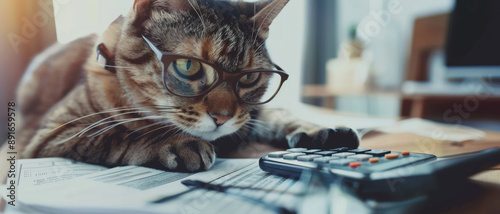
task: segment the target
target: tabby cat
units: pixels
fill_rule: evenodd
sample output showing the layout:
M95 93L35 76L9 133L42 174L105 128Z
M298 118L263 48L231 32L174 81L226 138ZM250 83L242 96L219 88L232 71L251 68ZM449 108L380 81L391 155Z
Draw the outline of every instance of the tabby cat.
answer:
M358 147L359 141L356 132L349 128L323 128L304 121L299 121L283 110L265 109L262 104L272 99L288 76L281 68L272 62L265 46L270 24L289 0L278 0L252 3L205 0L136 0L128 16L117 19L101 37L88 36L61 47L52 47L34 60L39 64L31 64L18 90L18 100L25 125L21 141L25 141L23 158L42 157L65 157L80 161L108 166L129 165L140 165L175 171L198 171L210 169L215 160L216 155L223 156L238 148L241 143L267 143L280 148L299 147L329 148L341 146ZM94 51L101 44L99 54Z

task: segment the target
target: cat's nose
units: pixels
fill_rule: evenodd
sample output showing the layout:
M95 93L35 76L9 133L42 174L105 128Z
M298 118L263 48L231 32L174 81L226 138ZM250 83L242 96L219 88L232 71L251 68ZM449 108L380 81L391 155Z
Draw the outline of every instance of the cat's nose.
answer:
M209 113L210 117L212 117L214 121L217 126L221 126L222 125L233 117L233 115L229 114L213 113Z

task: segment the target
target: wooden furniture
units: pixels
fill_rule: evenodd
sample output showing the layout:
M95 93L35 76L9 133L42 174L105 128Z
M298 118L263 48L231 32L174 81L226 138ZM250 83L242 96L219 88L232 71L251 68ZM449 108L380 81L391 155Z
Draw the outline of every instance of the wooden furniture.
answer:
M498 106L500 106L500 96L494 94L488 95L487 99L480 99L478 94L457 95L453 94L405 94L398 90L379 90L375 89L371 90L353 92L351 91L329 91L325 85L304 85L302 91L302 96L308 98L321 98L323 101L322 107L330 109L335 109L335 97L361 97L386 96L393 97L400 100L401 111L400 116L406 118L410 117L427 118L443 118L443 114L450 109L454 109L453 105L458 105L465 106L464 102L471 102L466 105L473 105L476 99L479 106L472 111L466 112L471 114L471 116L463 119L477 118L500 119L500 115L498 115Z
M428 64L428 59L433 51L443 48L445 43L448 23L449 18L449 14L440 14L436 15L428 16L416 19L414 23L413 33L411 47L409 64L409 68L405 79L413 81L424 81L428 80L427 72Z
M449 14L440 14L423 17L416 19L414 23L409 63L408 69L406 73L405 81L417 81L424 82L429 80L429 60L432 53L437 50L444 48L446 41L449 19ZM463 105L466 100L478 95L472 91L470 94L456 94L443 92L440 94L424 94L426 93L408 95L404 94L401 97L401 112L400 116L405 117L436 118L442 118L444 112L456 104ZM476 118L486 118L498 111L491 107L500 105L500 97L496 96L481 101L480 109L473 110Z
M376 96L390 96L400 100L400 117L438 118L442 119L445 112L454 108L453 105L463 105L468 101L473 104L475 96L479 96L473 90L469 93L457 94L452 91L447 91L427 93L404 94L398 89L387 90L371 89L353 92L348 90L334 91L329 91L325 85L307 85L303 87L302 96L308 98L322 98L323 107L335 109L335 98L340 97L357 97L366 98ZM443 48L445 44L448 26L449 14L439 14L415 19L411 45L410 55L405 81L415 81L424 82L429 80L428 76L429 58L434 51ZM500 96L498 94L490 96L486 99L478 99L480 102L478 108L473 110L472 117L478 119L491 118L491 116L498 115L496 108L500 105ZM478 89L484 87L478 84ZM500 115L495 117L500 120ZM471 119L467 117L463 119Z

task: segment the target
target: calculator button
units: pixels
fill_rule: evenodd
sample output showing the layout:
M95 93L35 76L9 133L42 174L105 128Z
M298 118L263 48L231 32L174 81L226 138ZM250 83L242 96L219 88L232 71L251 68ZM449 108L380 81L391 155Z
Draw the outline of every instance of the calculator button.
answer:
M345 152L340 153L332 154L332 157L338 156L337 157L345 158L349 156L355 155L355 153Z
M289 152L283 151L279 151L275 152L272 152L268 154L269 157L278 158L280 158L284 156L282 155L289 154Z
M347 166L351 161L352 163L352 160L344 159L339 159L335 160L332 160L328 163L331 165L340 166Z
M371 163L375 163L379 162L379 158L370 158L369 161Z
M319 151L321 152L317 152L313 153L316 154L324 156L329 156L338 152L333 151Z
M312 154L313 154L317 152L320 152L322 150L320 149L312 149L308 150L301 152L309 155Z
M292 160L296 159L298 156L302 156L307 154L301 153L289 153L291 154L287 154L283 155L283 159L287 159Z
M398 158L399 154L395 153L390 153L392 154L386 154L385 157L387 159L394 159Z
M349 156L346 158L351 159L358 161L364 161L368 160L373 157L372 155L362 154L359 154L355 155Z
M330 151L342 152L346 152L350 149L347 147L339 147L341 148L330 149Z
M333 157L329 156L331 157L324 157L314 158L313 162L320 163L329 163L330 160L333 160L340 159L340 157Z
M348 150L348 152L357 153L357 154L360 153L364 153L369 151L372 149L365 149L357 148L359 149L354 149Z
M298 153L303 152L309 150L305 148L291 148L286 150L287 152L296 153L294 152Z
M349 163L349 165L351 168L355 168L359 166L361 166L361 162L353 162Z
M298 155L297 160L302 161L313 161L314 158L319 158L323 156L320 155L307 155L303 156L299 156Z
M410 152L406 151L402 152L400 152L402 153L400 154L405 156L410 154Z
M367 154L375 156L382 156L386 154L388 154L391 152L387 150L372 150L367 152L363 153L366 154Z

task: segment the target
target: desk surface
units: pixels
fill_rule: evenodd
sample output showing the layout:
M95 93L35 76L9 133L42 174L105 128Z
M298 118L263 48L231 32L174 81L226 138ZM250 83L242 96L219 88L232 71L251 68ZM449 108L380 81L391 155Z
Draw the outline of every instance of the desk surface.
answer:
M430 99L434 98L439 99L452 99L461 98L469 96L479 96L474 90L469 93L458 93L454 92L444 93L446 92L440 93L432 92L424 93L420 93L416 92L412 93L405 93L398 89L364 89L360 90L344 89L332 90L328 89L326 85L304 85L302 88L302 96L307 97L325 97L348 96L388 96L399 97L409 99ZM495 93L496 94L488 94L488 99L500 100L500 95Z
M391 134L369 133L363 137L360 147L375 149L383 149L399 151L405 151L435 154L440 157L471 152L494 147L500 147L500 133L492 132L486 132L487 134L485 139L481 141L471 141L460 143L455 143L447 141L441 141L430 138L407 133ZM466 194L457 195L456 198L450 199L448 203L440 205L433 213L500 213L500 203L498 203L500 196L500 165L489 170L485 171L470 178L471 184L467 189ZM259 158L268 153L279 149L260 144L253 144L234 153L228 156L234 158Z
M434 154L439 157L454 155L477 151L494 147L500 147L500 133L487 131L486 139L479 141L469 141L461 143L454 143L450 141L443 141L408 133L389 134L369 133L363 137L360 147L374 149L382 149L398 151L405 151ZM451 199L446 203L440 205L436 210L432 210L436 213L500 213L500 203L498 203L500 198L500 165L471 177L471 183L466 189L466 194L457 195L456 198ZM258 158L270 152L280 150L269 146L256 144L243 149L231 155L234 158L249 157Z

